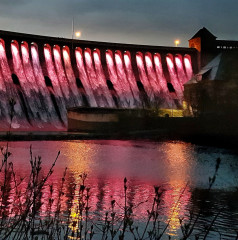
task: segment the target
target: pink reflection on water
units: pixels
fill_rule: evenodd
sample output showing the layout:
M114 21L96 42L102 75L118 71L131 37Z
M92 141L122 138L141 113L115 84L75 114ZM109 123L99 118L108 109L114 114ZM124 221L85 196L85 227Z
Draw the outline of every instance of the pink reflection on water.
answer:
M61 213L65 213L70 210L70 222L77 220L78 194L81 182L79 175L83 172L88 173L88 177L85 182L86 186L91 188L89 204L90 208L90 213L93 219L97 219L99 215L103 217L106 211L110 210L111 204L111 200L116 200L115 211L123 214L124 198L123 178L127 176L128 184L127 205L138 206L133 209L134 219L143 222L147 220L147 210L151 210L154 194L154 190L153 185L160 185L165 191L162 195L161 204L159 208L162 223L167 223L167 219L170 219L169 234L178 236L178 226L179 218L186 218L188 201L192 197L188 186L180 198L182 192L189 178L188 173L190 169L190 157L187 151L187 145L178 143L166 143L162 145L156 145L130 141L73 141L71 142L35 142L33 145L33 155L42 154L42 163L43 175L46 175L55 157L55 149L61 149L61 155L54 169L54 173L47 182L46 187L42 189L41 207L39 213L41 217L45 217L50 212L53 217L59 206L58 200L64 169L67 165L68 168L63 189L64 194L60 197ZM30 165L27 158L29 150L23 147L23 143L10 144L10 151L24 158L16 158L15 168L19 170L19 176L25 176L24 182L18 188L24 193L26 188L29 174ZM17 198L16 194L13 190L9 195L8 209L12 209ZM50 210L49 208L49 198L54 200ZM72 197L72 206L66 204ZM49 186L53 184L53 191L51 192ZM24 143L25 146L31 143ZM75 191L72 189L75 184Z

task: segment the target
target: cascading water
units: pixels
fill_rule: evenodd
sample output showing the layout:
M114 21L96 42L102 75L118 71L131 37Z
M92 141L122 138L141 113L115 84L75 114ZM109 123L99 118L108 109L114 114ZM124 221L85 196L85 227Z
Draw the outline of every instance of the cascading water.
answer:
M59 118L60 117L65 125L67 122L67 116L66 109L67 99L64 98L61 90L57 75L55 71L54 63L53 62L51 53L51 49L49 45L45 45L44 48L44 52L45 60L49 78L50 78L52 85L53 89L52 90L52 97L54 97L56 103L55 106L57 104Z
M184 59L184 63L187 76L187 80L190 80L191 79L193 75L193 71L192 67L191 58L189 55L185 55Z
M1 70L0 73L0 117L1 123L2 121L5 125L7 123L7 119L9 115L9 113L8 109L6 105L7 100L6 97L7 96L6 93L6 87L5 85L3 76Z
M158 83L159 83L161 91L161 98L164 99L163 106L165 105L165 108L169 108L173 105L173 101L170 96L167 84L167 81L164 75L163 70L161 59L161 58L160 54L156 53L154 55L154 59L155 71Z
M76 82L75 79L76 79L73 71L70 57L69 48L65 46L64 45L62 52L63 50L63 55L65 70L69 85L70 88L73 95L73 98L76 106L78 106L82 105L82 97L77 88Z
M177 72L178 78L180 83L183 89L183 84L187 82L188 81L187 76L185 72L185 69L184 69L182 56L179 54L178 53L175 57L175 61Z
M32 65L36 83L39 90L40 101L41 101L43 109L41 110L47 112L48 122L55 125L55 127L60 127L59 117L58 117L54 106L51 99L50 94L54 94L52 89L48 90L45 81L44 77L40 63L38 49L36 44L32 42L31 47L31 49Z
M129 107L133 107L134 105L134 99L133 92L132 92L129 84L128 83L127 77L126 75L124 66L122 60L122 56L121 52L117 50L115 53L115 57L116 67L118 75L119 80L122 86L123 86L123 90L126 102L126 105Z
M89 102L91 107L97 107L98 105L93 93L93 89L90 81L88 78L85 68L84 64L82 51L81 48L77 47L75 51L77 65L79 73L80 80L81 80L84 87L86 93L88 97Z
M145 69L145 67L143 59L143 54L139 52L136 55L136 60L139 72L140 80L141 81L148 96L150 101L153 102L155 98L153 91L153 89L148 79Z
M168 68L170 76L170 79L173 86L175 90L178 97L178 98L182 98L183 94L183 87L181 83L178 78L178 76L176 72L173 60L173 56L170 54L168 54L168 56L166 58Z
M113 54L112 51L108 50L106 52L106 58L107 66L109 74L110 80L111 81L116 92L118 97L119 97L120 107L125 107L126 99L125 94L124 87L120 81L119 77L118 77L116 69L113 58Z
M145 60L147 72L148 78L149 81L153 90L154 96L159 96L161 91L159 83L157 80L157 79L154 68L152 62L152 57L151 53L148 53L148 51L145 55Z
M93 53L93 55L95 66L95 70L97 77L96 81L99 82L99 85L103 94L105 94L106 99L108 103L109 107L115 107L115 105L113 101L113 99L106 84L106 79L103 70L100 57L100 53L99 49L95 49Z
M130 88L133 94L135 101L135 105L137 106L141 106L141 101L140 97L139 90L136 84L136 79L134 75L134 73L132 67L131 60L131 56L129 51L125 51L124 54L124 60L127 76L128 82L130 86Z
M183 84L189 80L193 75L191 56L187 54L183 56L179 54L175 55L169 54L161 56L159 53L144 52L146 53L138 52L131 55L130 51L115 50L83 49L77 47L72 51L66 46L55 45L52 47L48 44L43 45L43 54L38 52L38 47L36 43L31 43L23 42L19 45L17 41L12 41L10 45L11 54L12 58L7 57L4 40L0 39L0 119L3 128L11 123L9 107L5 103L12 99L16 102L14 109L15 111L12 123L12 127L17 128L30 128L29 123L35 127L42 128L48 124L57 128L64 128L67 124L67 114L66 109L72 107L88 106L93 107L119 107L124 108L147 107L151 107L158 103L160 107L172 107L176 106L173 101L178 101L182 100L183 94ZM164 70L166 66L162 66L162 56L164 62L167 66L167 70L169 78L165 77ZM72 60L75 56L74 67L72 64ZM169 84L173 90L169 89Z
M25 74L27 85L28 83L31 87L30 88L30 95L33 96L31 103L31 105L33 100L36 108L35 110L34 108L34 114L36 120L37 118L37 123L39 124L40 120L39 122L40 118L43 122L47 122L48 121L47 112L41 110L45 108L41 101L40 93L40 89L37 84L33 70L30 59L29 52L28 44L26 42L22 42L21 45L21 52L23 68ZM29 88L29 86L26 87Z
M8 110L7 112L8 112L7 116L8 122L11 126L13 128L19 128L23 124L26 128L29 125L27 121L24 113L22 110L22 106L20 101L16 101L16 99L19 99L18 91L13 83L11 71L9 66L8 61L6 54L4 41L1 38L0 43L0 60L1 70L4 81L6 88L6 103L3 105L6 105ZM15 116L12 120L10 115L12 114L10 108L9 103L10 99L15 101L14 112Z

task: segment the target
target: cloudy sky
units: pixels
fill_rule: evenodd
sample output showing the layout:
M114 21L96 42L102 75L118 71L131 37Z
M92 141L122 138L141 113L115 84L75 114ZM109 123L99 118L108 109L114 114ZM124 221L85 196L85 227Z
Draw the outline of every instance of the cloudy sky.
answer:
M176 38L181 39L181 46L188 46L187 40L193 36L198 30L204 26L220 39L238 40L238 0L0 0L0 29L5 30L60 37L71 38L72 32L72 20L74 17L75 29L82 32L81 39L90 40L156 45L173 46Z

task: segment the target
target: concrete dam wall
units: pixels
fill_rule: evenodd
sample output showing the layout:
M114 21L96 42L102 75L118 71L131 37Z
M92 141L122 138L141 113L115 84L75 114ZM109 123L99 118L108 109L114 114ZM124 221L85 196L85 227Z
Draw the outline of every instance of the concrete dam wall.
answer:
M137 45L74 40L0 31L0 111L1 131L10 128L23 130L42 129L65 129L67 125L67 108L86 106L91 107L120 108L151 108L155 107L172 108L180 108L183 97L183 84L189 80L197 69L197 50L188 48L183 48Z

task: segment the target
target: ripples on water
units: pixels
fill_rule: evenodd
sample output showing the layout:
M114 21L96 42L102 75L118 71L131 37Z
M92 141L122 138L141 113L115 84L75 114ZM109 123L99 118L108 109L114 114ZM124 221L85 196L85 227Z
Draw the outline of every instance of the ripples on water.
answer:
M123 214L124 198L123 180L126 176L128 180L128 193L127 204L134 204L134 218L138 225L143 228L148 217L147 210L151 209L154 193L154 185L160 186L163 191L159 210L161 223L171 221L166 232L174 239L178 239L180 234L180 219L189 220L191 210L196 215L200 213L201 215L196 226L197 233L205 229L217 215L213 230L209 235L209 239L219 239L219 233L226 239L235 239L237 228L238 214L238 194L237 190L238 182L238 157L236 153L223 149L207 148L181 142L162 142L158 143L133 141L57 141L19 142L10 142L9 147L12 154L9 160L13 162L17 173L26 180L30 170L29 157L29 148L32 144L33 154L42 156L43 172L47 172L60 149L61 153L53 173L42 192L40 215L43 219L49 212L49 198L55 199L50 209L52 215L57 211L57 198L65 166L67 171L61 203L62 211L70 207L71 224L78 217L76 209L78 204L77 191L80 184L80 174L84 172L88 174L85 185L90 188L90 216L95 221L101 217L110 209L112 200L116 200L115 208L118 214ZM208 180L213 174L218 156L222 160L215 183L211 192L208 192ZM9 213L14 206L14 196L9 195ZM74 198L71 206L67 205L73 194ZM53 192L50 191L50 185L53 185ZM3 141L0 146L7 145ZM26 184L21 185L23 191ZM75 186L76 194L72 192Z

